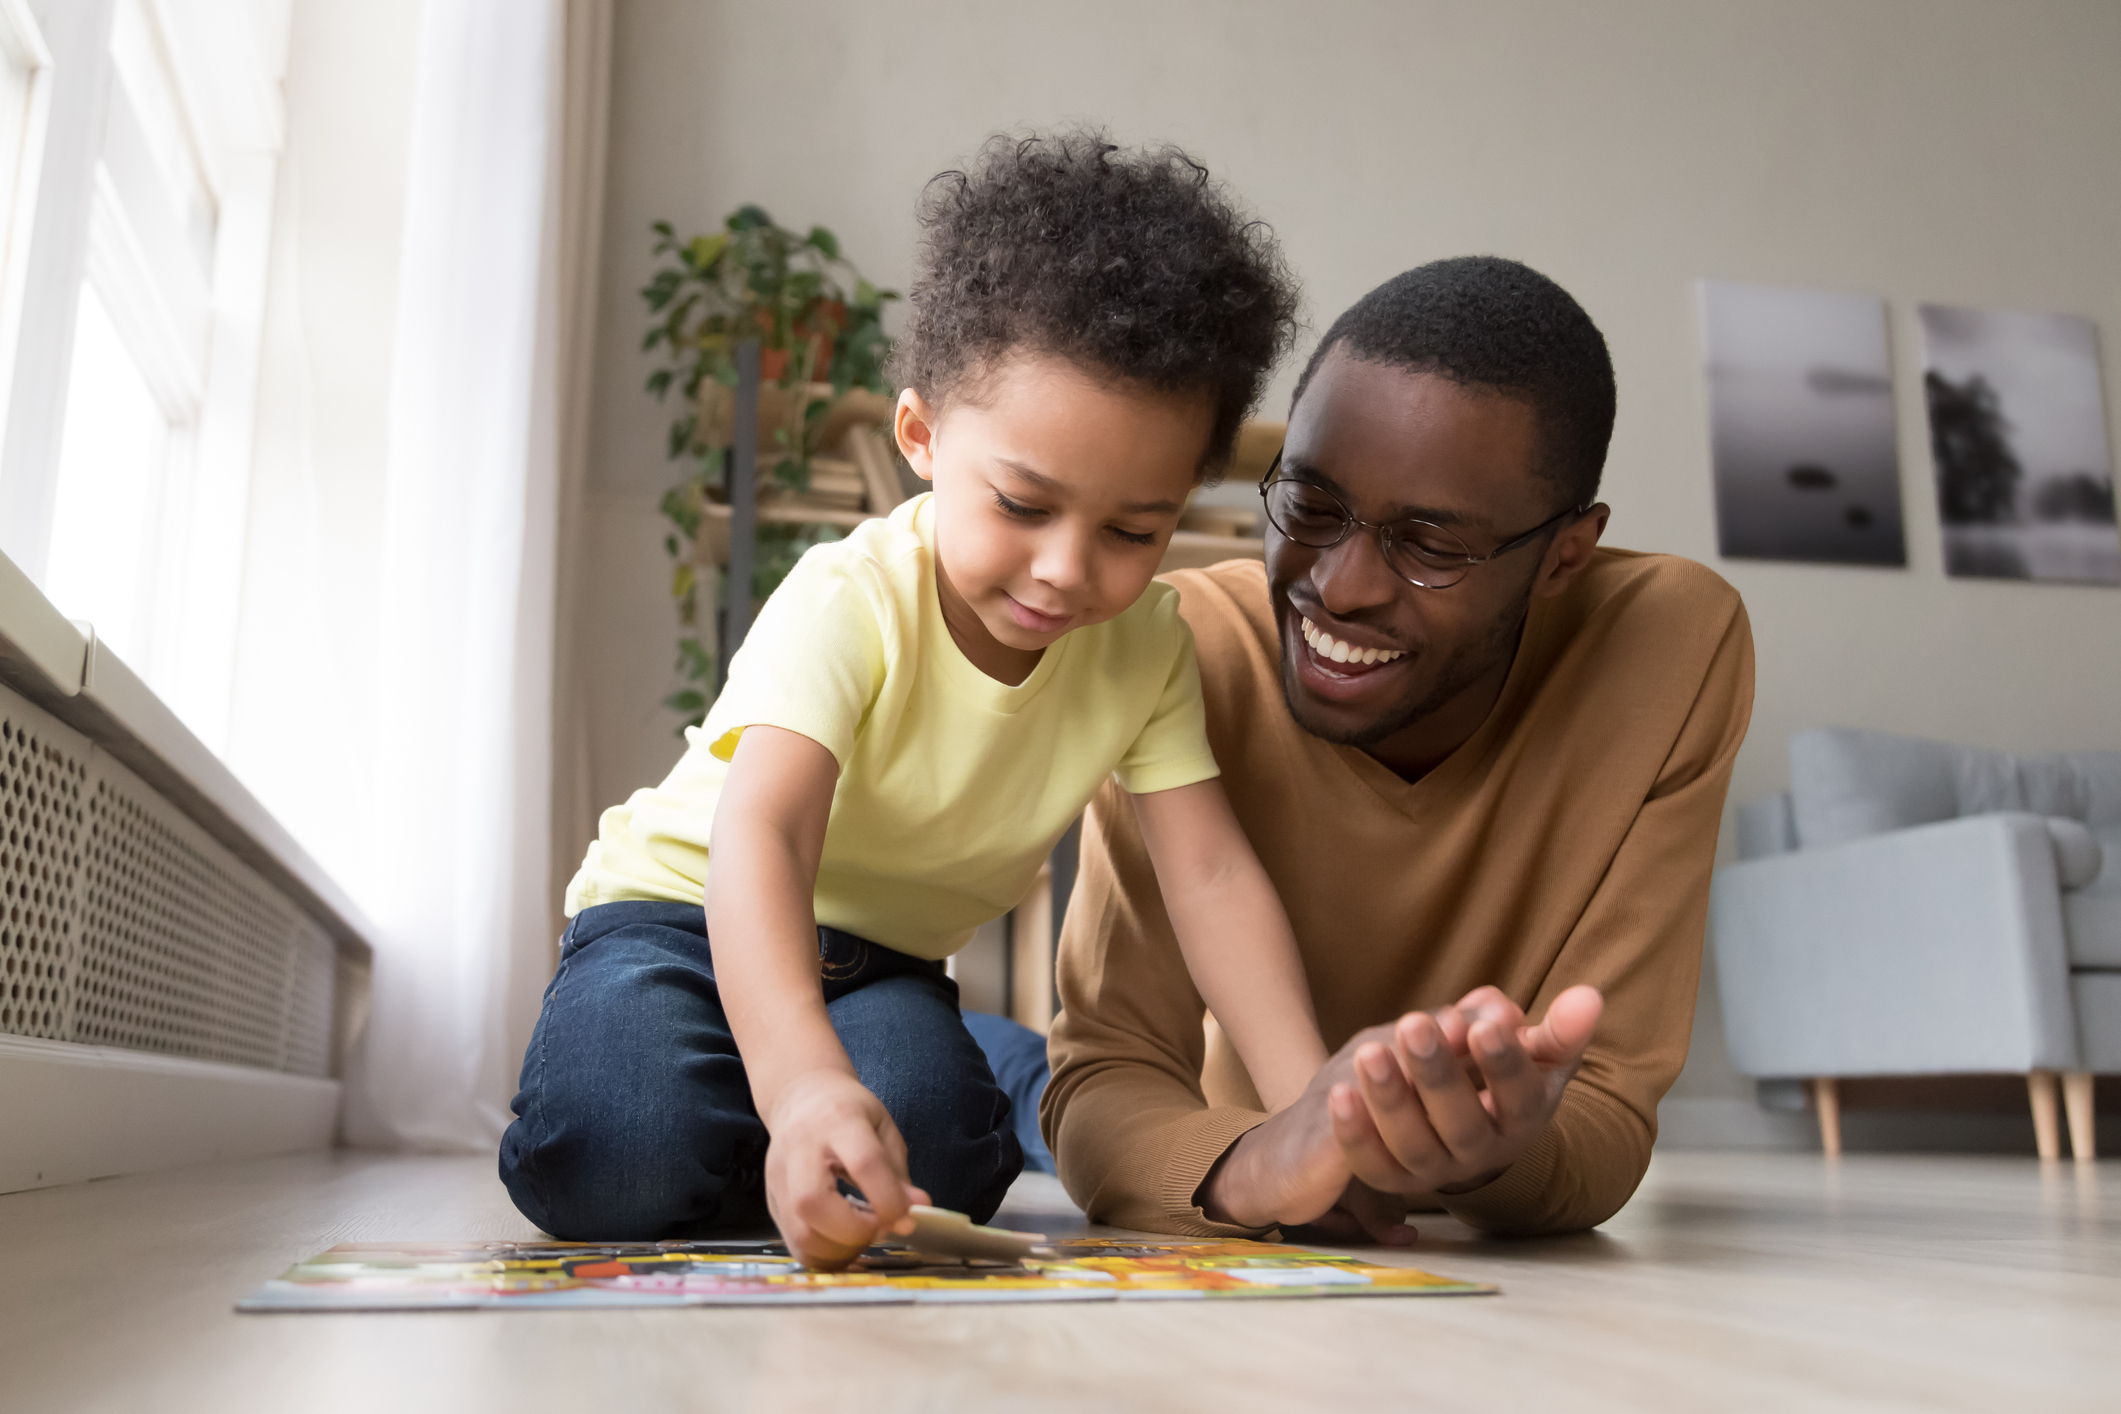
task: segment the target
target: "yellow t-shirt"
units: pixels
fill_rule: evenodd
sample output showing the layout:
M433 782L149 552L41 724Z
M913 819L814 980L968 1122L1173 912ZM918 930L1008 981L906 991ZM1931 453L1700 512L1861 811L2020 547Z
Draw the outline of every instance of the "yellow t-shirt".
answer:
M1153 793L1215 777L1192 639L1171 586L1156 582L1117 618L1070 632L1049 647L1027 680L1012 688L985 675L961 654L942 619L935 578L933 514L925 495L805 555L767 603L730 667L729 681L668 779L603 813L599 834L567 891L566 913L622 899L702 903L715 807L737 738L746 726L766 724L803 734L830 750L840 767L815 890L817 921L918 957L940 959L962 947L978 925L1009 910L1027 893L1042 861L1108 773L1132 793Z

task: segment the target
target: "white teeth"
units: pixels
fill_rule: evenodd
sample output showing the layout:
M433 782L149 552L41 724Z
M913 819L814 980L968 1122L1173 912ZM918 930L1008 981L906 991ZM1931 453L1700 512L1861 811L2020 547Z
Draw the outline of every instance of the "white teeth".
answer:
M1359 648L1347 642L1339 640L1320 630L1307 618L1300 618L1304 638L1318 656L1339 663L1354 663L1366 666L1393 661L1406 655L1403 650L1390 650L1375 648Z

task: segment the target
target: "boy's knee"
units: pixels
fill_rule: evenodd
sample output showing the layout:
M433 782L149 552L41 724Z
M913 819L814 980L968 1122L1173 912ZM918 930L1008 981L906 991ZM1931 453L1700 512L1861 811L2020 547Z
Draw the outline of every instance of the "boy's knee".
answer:
M604 934L566 959L550 990L525 1061L515 1120L502 1139L500 1176L523 1214L556 1237L589 1240L652 1240L684 1227L717 1222L755 1186L765 1143L716 995L702 942L674 928L641 926Z
M934 1205L966 1213L979 1222L992 1216L1023 1167L1023 1155L1012 1125L1009 1099L986 1076L902 1074L873 1087L906 1141L911 1182L927 1191Z
M966 1213L980 1220L992 1215L1023 1166L1022 1150L1012 1128L1010 1099L996 1083L979 1046L964 1026L953 996L920 977L888 978L832 1003L833 1022L864 1084L882 1101L907 1145L909 1176L937 1205Z
M1020 1142L1006 1125L972 1143L958 1145L954 1150L931 1147L913 1151L909 1166L911 1181L928 1192L934 1205L969 1215L975 1222L984 1223L995 1214L1024 1165Z
M731 1126L731 1133L689 1133L673 1126L632 1123L599 1124L577 1118L540 1143L521 1119L504 1136L500 1159L501 1178L520 1211L555 1238L592 1241L655 1240L682 1230L745 1220L755 1206L765 1138L756 1125Z

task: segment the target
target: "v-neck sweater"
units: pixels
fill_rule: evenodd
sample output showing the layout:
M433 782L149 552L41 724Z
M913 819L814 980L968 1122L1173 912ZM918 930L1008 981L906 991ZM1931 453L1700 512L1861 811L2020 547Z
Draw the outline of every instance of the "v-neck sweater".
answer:
M1659 1100L1678 1074L1688 1049L1716 840L1731 769L1751 716L1754 664L1748 620L1737 592L1708 568L1677 557L1603 549L1561 596L1533 602L1499 700L1473 735L1427 775L1409 783L1363 751L1314 737L1293 720L1280 688L1281 650L1261 564L1247 560L1171 575L1197 644L1210 739L1232 806L1288 909L1326 1044L1335 1050L1360 1030L1495 984L1536 1020L1559 992L1582 982L1599 987L1607 1009L1548 1129L1502 1175L1475 1191L1435 1201L1476 1228L1525 1234L1581 1229L1605 1220L1631 1196L1648 1164ZM1175 942L1131 808L1108 788L1092 802L1058 956L1059 999L1042 1121L1067 1191L1098 1222L1202 1236L1243 1231L1210 1221L1195 1197L1215 1161L1264 1115L1238 1055L1205 1012Z

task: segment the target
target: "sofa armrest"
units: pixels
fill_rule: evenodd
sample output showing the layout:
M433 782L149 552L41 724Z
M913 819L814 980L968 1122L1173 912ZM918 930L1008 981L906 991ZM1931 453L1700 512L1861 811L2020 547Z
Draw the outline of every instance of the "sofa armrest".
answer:
M1908 828L1831 846L1734 864L1717 871L1712 891L1711 924L1729 1048L1735 1069L1752 1076L1833 1076L2025 1071L2074 1068L2077 1052L2054 851L2041 816L2004 812Z

